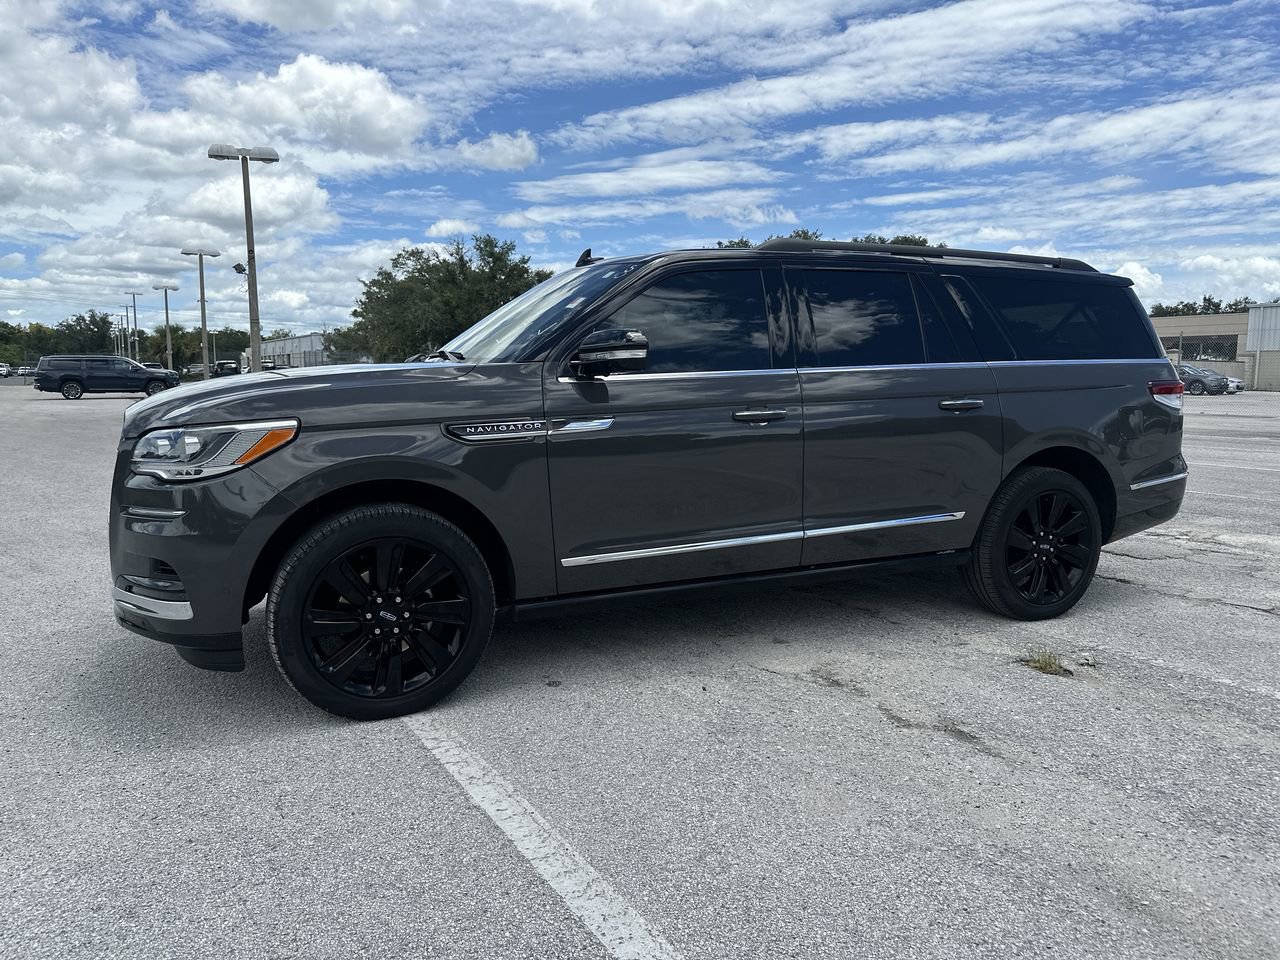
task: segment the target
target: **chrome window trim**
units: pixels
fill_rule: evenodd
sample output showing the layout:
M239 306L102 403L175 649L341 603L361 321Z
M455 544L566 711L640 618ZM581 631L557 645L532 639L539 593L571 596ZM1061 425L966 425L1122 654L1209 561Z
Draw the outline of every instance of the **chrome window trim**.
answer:
M745 376L795 375L797 371L794 367L724 371L688 371L653 373L628 373L608 374L588 379L558 376L557 382L567 384L629 380L645 381L650 380L669 380L703 378L719 378Z
M1132 484L1130 486L1130 491L1136 491L1142 489L1174 482L1188 478L1190 472L1184 471L1179 473L1163 477Z
M190 602L180 601L162 601L127 592L118 587L112 587L114 603L128 611L154 618L173 621L181 621L194 619Z
M575 557L562 558L560 562L564 568L628 560L642 559L802 539L807 539L851 533L958 520L966 516L962 510L946 513L788 532L699 542Z
M990 361L989 365L995 367L1059 365L1101 365L1167 363L1167 358L1161 357L1140 358L1078 359L1023 359Z
M885 370L924 370L947 369L985 369L990 365L982 361L962 362L864 365L807 367L803 366L798 368L800 373L828 373Z

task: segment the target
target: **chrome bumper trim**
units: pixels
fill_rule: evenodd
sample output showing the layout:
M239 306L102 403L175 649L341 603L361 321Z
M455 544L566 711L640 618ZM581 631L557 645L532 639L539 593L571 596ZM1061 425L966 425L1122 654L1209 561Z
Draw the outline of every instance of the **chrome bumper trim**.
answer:
M963 511L806 530L650 548L560 559L563 567L571 567L628 560L652 558L679 554L820 537L958 520L966 516Z
M158 600L125 591L117 587L113 587L112 597L115 603L126 610L157 619L176 621L192 620L193 614L190 603L185 601L166 601Z
M1189 476L1189 472L1185 471L1180 473L1164 477L1132 484L1131 483L1130 490L1135 491L1142 489L1174 482L1185 479Z

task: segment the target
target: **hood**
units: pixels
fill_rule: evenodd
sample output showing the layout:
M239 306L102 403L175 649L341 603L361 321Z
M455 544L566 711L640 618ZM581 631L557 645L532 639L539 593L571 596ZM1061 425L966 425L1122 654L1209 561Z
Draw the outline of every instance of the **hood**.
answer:
M177 386L131 405L124 413L123 435L131 438L156 427L241 422L294 416L318 426L338 426L359 422L372 414L370 407L402 409L405 420L412 420L412 406L421 404L426 384L457 379L466 375L476 364L435 362L418 364L350 365L300 368L224 377ZM379 408L378 417L389 417L390 411Z

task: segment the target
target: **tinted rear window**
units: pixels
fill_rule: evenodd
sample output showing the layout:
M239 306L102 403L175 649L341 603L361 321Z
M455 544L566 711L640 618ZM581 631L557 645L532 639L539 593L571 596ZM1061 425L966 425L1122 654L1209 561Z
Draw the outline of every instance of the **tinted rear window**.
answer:
M1124 359L1153 357L1158 355L1137 302L1129 287L1103 283L1078 282L1017 276L969 276L969 281L994 309L1020 359Z
M819 269L801 270L817 355L816 360L802 364L824 367L912 364L922 364L925 358L919 318L909 276L904 273Z
M41 358L38 365L40 370L54 371L77 370L81 368L81 360L77 358Z

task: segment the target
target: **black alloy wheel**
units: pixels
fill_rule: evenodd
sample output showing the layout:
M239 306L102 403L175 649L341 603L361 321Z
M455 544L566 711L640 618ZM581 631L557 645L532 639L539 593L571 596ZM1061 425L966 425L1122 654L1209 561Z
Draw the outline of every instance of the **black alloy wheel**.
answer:
M358 719L377 719L424 709L455 688L474 668L492 631L495 593L481 553L460 529L428 511L406 504L381 504L351 509L318 524L292 549L268 598L268 638L283 674L305 697L327 710Z
M151 381L146 386L145 392L147 396L152 396L166 389L166 384L162 381Z
M81 398L83 394L83 389L81 384L73 380L64 382L61 388L61 393L64 398L69 400L73 400Z
M975 597L991 610L1016 619L1031 620L1052 618L1066 612L1084 595L1094 575L1102 543L1101 517L1091 493L1077 477L1063 471L1045 467L1025 467L1014 472L996 493L975 539L969 563L964 569L966 583Z
M1204 394L1206 392L1206 388L1204 382L1199 380L1192 380L1186 383L1186 391L1191 394L1199 396Z
M1032 603L1046 605L1056 604L1071 594L1081 578L1090 567L1093 551L1088 520L1083 504L1069 492L1057 490L1035 494L1026 501L1008 529L1006 544L1006 562L1009 579L1021 597Z

